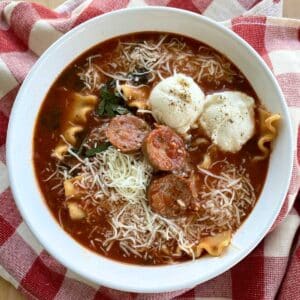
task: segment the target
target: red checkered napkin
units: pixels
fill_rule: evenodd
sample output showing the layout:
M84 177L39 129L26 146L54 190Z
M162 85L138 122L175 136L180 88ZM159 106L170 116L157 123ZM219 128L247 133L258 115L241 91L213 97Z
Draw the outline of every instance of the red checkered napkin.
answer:
M300 184L300 170L298 162L300 158L300 137L298 133L300 114L300 21L281 18L282 0L89 0L70 0L54 11L39 5L22 2L0 1L0 189L0 274L31 299L170 299L176 297L180 299L193 299L197 297L205 299L275 299L300 299L300 241L298 228L300 221L300 204L293 206ZM292 181L284 205L273 230L253 252L235 267L218 277L196 287L192 290L150 295L119 292L105 287L95 286L78 278L51 257L47 253L32 235L22 220L16 207L10 190L5 163L5 149L6 133L9 116L17 91L32 65L48 46L67 31L88 19L119 8L145 5L161 5L181 8L200 13L224 23L252 45L263 58L273 72L282 88L294 122L294 138L299 141L295 153Z

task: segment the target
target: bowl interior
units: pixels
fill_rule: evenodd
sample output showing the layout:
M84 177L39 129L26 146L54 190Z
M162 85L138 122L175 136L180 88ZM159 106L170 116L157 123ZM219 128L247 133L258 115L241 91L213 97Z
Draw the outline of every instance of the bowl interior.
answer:
M9 125L7 158L11 185L15 199L23 217L36 237L51 254L68 268L95 283L121 290L139 292L161 292L188 288L212 278L227 270L248 254L259 242L271 226L280 210L288 187L292 165L292 148L291 127L286 105L279 88L270 72L254 50L232 32L208 19L189 12L166 8L151 7L117 11L93 19L79 26L65 35L47 50L35 65L22 86L14 105ZM174 265L158 267L135 266L117 262L98 255L81 246L63 231L52 216L44 201L36 180L32 160L32 148L33 131L37 114L48 90L59 74L79 55L96 44L116 36L143 31L159 31L176 33L191 37L207 44L224 54L243 72L252 85L261 101L270 111L280 113L283 118L279 134L275 142L265 185L257 205L249 217L233 237L232 244L222 258L205 257L198 260Z

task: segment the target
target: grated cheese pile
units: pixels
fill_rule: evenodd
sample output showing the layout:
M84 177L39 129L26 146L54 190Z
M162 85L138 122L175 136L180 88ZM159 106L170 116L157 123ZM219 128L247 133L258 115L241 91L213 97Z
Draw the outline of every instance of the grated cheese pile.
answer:
M89 57L88 56L87 62L83 68L82 67L78 67L79 71L77 74L79 78L84 85L84 88L86 91L93 92L99 91L103 84L103 75L97 70L96 65L92 63L92 60L96 58L101 57L101 55L94 55Z
M250 182L249 176L246 172L245 168L241 165L238 167L225 161L214 163L212 167L221 163L223 164L220 174L217 175L205 169L198 168L201 173L205 175L203 188L200 194L200 203L204 213L198 221L207 221L202 233L206 233L208 235L214 234L228 230L234 231L240 226L247 213L255 205L256 199L254 189Z
M247 211L254 206L256 199L254 192L244 168L240 165L239 169L225 161L214 163L221 165L221 172L217 175L205 169L198 169L204 176L204 183L203 188L199 195L201 208L198 215L184 217L173 219L165 218L153 212L149 206L146 196L146 189L152 177L152 168L141 154L127 155L110 146L105 152L97 153L96 157L81 159L69 149L69 154L78 159L78 164L74 166L72 172L76 168L81 180L76 184L86 191L85 202L94 204L88 208L88 216L98 215L105 216L111 227L105 234L102 240L97 238L90 243L95 247L96 242L103 251L108 252L117 241L125 256L133 255L145 259L151 259L155 262L156 258L165 262L172 263L175 257L180 257L184 253L195 259L194 248L204 236L214 235L229 229L233 231L240 225ZM59 175L62 179L73 177L65 168ZM97 231L97 224L93 230ZM47 180L54 179L57 175ZM104 214L103 208L107 208Z
M111 54L108 60L100 54L88 57L86 65L80 71L78 75L85 85L85 90L92 92L97 91L101 86L100 79L104 76L123 82L130 81L128 74L132 73L141 74L149 73L149 82L155 82L180 72L192 77L198 83L205 81L213 81L218 85L222 81L226 81L230 82L235 75L242 78L238 72L232 68L232 64L223 56L209 49L208 47L202 46L196 52L182 40L175 38L168 39L168 35L162 35L159 41L149 40L141 42L120 42ZM146 70L140 72L137 70Z
M92 190L96 189L95 196L96 199L101 199L108 195L112 201L125 200L132 204L136 204L139 200L145 196L145 190L149 183L152 175L152 169L141 154L130 155L122 153L115 148L110 146L107 150L96 154L94 158L84 160L84 165L81 172L77 174L83 178L81 185L83 188Z

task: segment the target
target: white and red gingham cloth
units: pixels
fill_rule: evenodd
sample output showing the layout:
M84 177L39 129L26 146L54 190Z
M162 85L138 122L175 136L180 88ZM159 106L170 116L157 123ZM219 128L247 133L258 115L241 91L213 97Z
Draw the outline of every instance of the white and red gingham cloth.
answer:
M0 274L30 299L172 299L255 299L300 299L300 239L299 234L300 214L300 204L295 203L300 184L300 137L298 132L300 117L300 21L281 18L282 6L281 0L87 0L69 0L54 11L39 5L26 2L16 2L4 1L0 2ZM127 6L161 5L182 8L202 14L224 23L248 42L263 58L275 75L283 91L294 122L295 154L293 174L288 194L281 212L271 232L253 252L235 267L214 279L197 286L193 290L151 295L127 293L93 285L80 279L52 258L32 235L26 225L22 220L13 200L8 181L5 157L5 147L7 126L12 105L18 90L26 75L38 57L53 42L67 31L86 20L110 11Z

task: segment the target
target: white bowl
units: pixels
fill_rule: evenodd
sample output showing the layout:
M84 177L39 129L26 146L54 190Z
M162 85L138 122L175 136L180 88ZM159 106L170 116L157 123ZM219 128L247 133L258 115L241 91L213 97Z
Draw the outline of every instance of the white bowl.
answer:
M292 166L292 131L287 107L280 89L272 74L264 62L248 44L231 31L211 20L190 12L168 8L150 7L143 8L120 10L93 19L77 27L63 36L45 52L34 66L21 87L14 105L9 124L8 136L7 159L11 186L18 207L24 219L34 234L49 253L68 268L93 282L124 291L141 292L163 292L189 288L219 275L233 266L246 256L260 241L268 231L275 220L283 203L289 184ZM51 214L44 200L36 180L32 161L33 151L33 131L38 112L47 92L59 74L79 55L96 44L116 36L143 31L160 31L176 33L191 37L207 44L224 54L241 70L251 83L261 101L270 111L281 113L282 119L279 134L274 144L266 181L259 200L251 214L233 237L232 245L222 257L206 257L196 260L168 266L145 266L131 265L112 260L96 254L83 247L62 230Z

